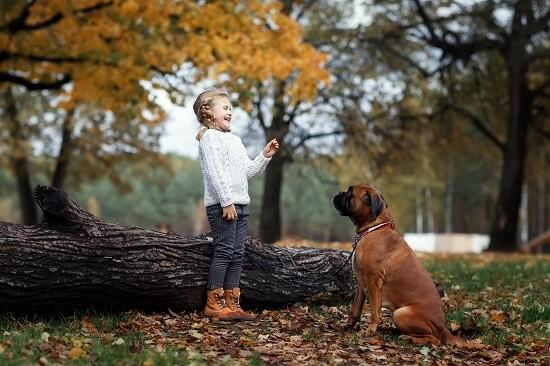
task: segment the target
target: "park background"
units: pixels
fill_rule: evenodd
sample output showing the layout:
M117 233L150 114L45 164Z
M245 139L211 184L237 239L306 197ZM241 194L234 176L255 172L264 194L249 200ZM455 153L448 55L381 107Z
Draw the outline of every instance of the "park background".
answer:
M550 10L547 0L354 0L145 1L141 0L0 0L0 226L40 224L42 214L34 202L33 189L37 184L63 188L86 209L106 221L185 234L197 234L207 230L202 204L203 188L194 137L199 127L190 106L200 91L214 86L229 89L235 109L233 125L253 158L272 137L282 144L263 176L251 181L250 190L252 211L250 234L265 243L284 242L349 249L354 229L348 219L337 215L330 202L335 193L355 183L368 183L382 190L401 233L477 233L490 236L490 251L515 252L535 237L547 238L550 225L550 39ZM197 313L96 312L93 308L56 316L3 314L0 318L0 360L2 364L236 364L434 364L548 364L549 257L541 255L487 253L467 256L418 254L424 265L446 288L450 300L444 304L449 328L469 339L478 338L490 347L486 351L469 353L454 349L408 346L399 340L387 315L379 337L366 340L367 313L357 333L344 333L339 328L349 309L348 299L336 304L291 304L283 310L262 310L258 328L209 323Z
M197 145L193 138L199 126L189 107L200 90L217 85L228 89L237 108L234 119L235 132L242 137L252 157L259 152L264 141L275 137L281 141L281 151L261 178L251 182L252 212L250 234L270 243L289 236L327 241L348 239L351 231L332 209L331 195L351 184L366 183L377 186L389 200L400 232L477 233L491 235L491 250L512 250L548 229L550 221L548 110L548 22L544 1L528 1L525 5L488 1L445 1L432 3L388 1L357 2L335 1L234 2L145 4L138 1L111 2L48 2L3 2L0 65L3 97L1 101L0 220L33 224L41 219L31 191L37 183L65 188L94 213L106 220L152 228L169 226L175 232L194 234L208 229L201 217L202 182L196 159ZM214 20L203 24L199 19L207 14Z

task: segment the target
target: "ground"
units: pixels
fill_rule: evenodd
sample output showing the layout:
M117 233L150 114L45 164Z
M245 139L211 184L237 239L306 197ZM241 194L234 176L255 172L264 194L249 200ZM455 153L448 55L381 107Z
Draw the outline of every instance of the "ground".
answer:
M224 365L406 365L549 365L550 305L550 256L508 255L418 255L435 278L444 284L449 298L444 301L448 328L472 342L482 342L487 347L479 351L468 351L446 346L438 347L416 346L399 339L388 312L384 312L384 320L375 336L368 339L366 332L369 319L367 303L358 331L344 331L341 327L347 316L351 300L343 298L340 304L292 304L283 309L259 310L257 321L244 323L208 321L199 313L188 314L170 312L151 314L135 311L120 313L100 314L90 310L71 315L40 317L15 317L8 314L0 315L0 365L199 365L205 364Z

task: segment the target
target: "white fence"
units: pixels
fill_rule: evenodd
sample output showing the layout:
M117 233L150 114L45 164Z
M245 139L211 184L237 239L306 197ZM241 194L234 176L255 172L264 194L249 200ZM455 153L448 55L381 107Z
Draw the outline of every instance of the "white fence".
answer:
M425 233L405 233L404 238L414 251L425 252L438 252L461 253L479 253L488 248L489 242L489 235L473 234L447 234Z

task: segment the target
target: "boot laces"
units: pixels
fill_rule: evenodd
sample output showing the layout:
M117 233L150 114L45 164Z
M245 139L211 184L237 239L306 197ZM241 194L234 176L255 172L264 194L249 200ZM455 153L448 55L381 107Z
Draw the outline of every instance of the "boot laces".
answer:
M232 294L231 293L231 297L236 308L240 310L242 310L240 304L239 297Z
M217 294L216 299L217 301L219 306L222 308L228 307L227 306L225 300L223 296L218 296Z

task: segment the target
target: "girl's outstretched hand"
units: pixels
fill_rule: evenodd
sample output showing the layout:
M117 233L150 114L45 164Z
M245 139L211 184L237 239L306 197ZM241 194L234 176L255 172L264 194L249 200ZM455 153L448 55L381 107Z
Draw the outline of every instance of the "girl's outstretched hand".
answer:
M263 150L263 155L267 158L271 158L279 149L279 144L277 140L275 139L273 139L267 143Z

